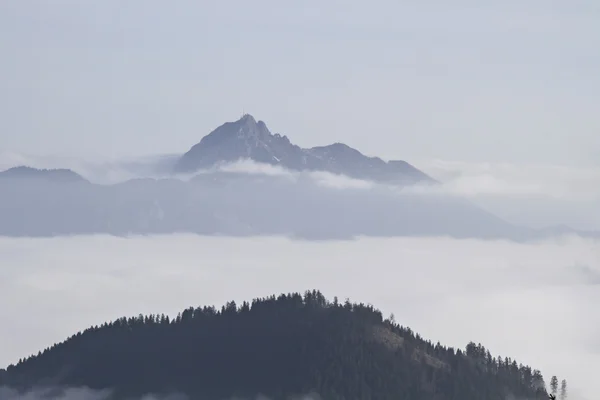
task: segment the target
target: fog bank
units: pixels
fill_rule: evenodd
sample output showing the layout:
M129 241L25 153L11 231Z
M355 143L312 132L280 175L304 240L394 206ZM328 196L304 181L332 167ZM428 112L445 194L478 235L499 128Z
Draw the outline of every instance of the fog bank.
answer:
M122 238L100 236L42 239L22 239L0 238L0 301L7 306L0 308L0 339L4 345L0 354L0 365L6 365L63 339L81 329L123 316L162 312L174 315L186 307L208 304L220 305L232 299L238 302L271 294L317 288L327 296L369 302L429 339L462 348L471 340L484 344L494 355L501 354L541 369L548 382L552 374L568 379L572 400L578 391L593 399L596 366L600 363L600 317L594 308L600 301L600 245L598 241L571 237L526 244L497 241L458 240L445 238L360 239L351 241L309 242L279 238L224 238L187 235Z

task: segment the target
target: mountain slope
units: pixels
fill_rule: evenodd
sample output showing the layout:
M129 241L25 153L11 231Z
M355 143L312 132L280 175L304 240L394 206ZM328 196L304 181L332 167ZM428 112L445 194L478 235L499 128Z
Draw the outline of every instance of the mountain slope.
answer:
M289 169L299 171L305 170L324 171L341 174L360 179L401 184L409 184L419 182L434 182L434 180L405 161L394 161L386 162L376 157L368 157L353 148L341 143L307 149L303 149L291 143L287 137L271 133L263 121L256 121L251 115L247 114L237 121L225 123L214 130L182 156L175 166L175 172L186 173L208 168L223 162L231 162L246 158L262 163L282 166Z
M214 307L188 308L171 321L163 315L121 319L88 329L0 373L0 384L24 389L47 385L68 387L85 386L95 389L115 389L115 398L148 394L184 393L195 399L223 399L238 396L248 398L263 394L275 399L284 399L294 395L317 393L324 399L390 399L409 398L415 400L505 400L511 396L535 400L547 398L541 373L508 358L494 357L481 345L469 344L465 352L426 341L408 329L383 319L380 311L363 304L328 302L320 292L312 291L303 296L297 293L245 302L239 307L232 301L217 311Z

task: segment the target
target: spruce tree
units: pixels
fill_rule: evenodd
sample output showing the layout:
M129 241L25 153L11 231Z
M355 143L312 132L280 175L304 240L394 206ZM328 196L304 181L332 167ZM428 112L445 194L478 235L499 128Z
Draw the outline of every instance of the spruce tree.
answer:
M557 376L552 376L550 383L551 394L556 395L558 390L558 381Z
M560 394L560 400L566 400L567 398L567 383L565 379L563 379L561 383Z

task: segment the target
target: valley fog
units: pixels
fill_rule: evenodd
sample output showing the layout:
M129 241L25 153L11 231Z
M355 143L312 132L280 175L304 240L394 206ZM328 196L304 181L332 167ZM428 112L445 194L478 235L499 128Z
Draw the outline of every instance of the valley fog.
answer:
M362 238L351 241L298 241L281 237L259 238L235 238L170 235L141 237L78 236L42 239L0 238L0 301L7 306L0 308L0 339L3 344L0 354L0 364L4 367L88 327L123 316L163 312L173 316L187 307L213 304L219 307L229 300L241 301L286 292L318 288L328 297L371 303L386 315L393 313L397 321L435 342L462 348L471 340L482 343L495 355L508 356L542 370L547 384L553 374L569 382L569 399L593 399L595 372L600 362L600 317L594 309L600 300L600 242L575 236L524 244L500 241L461 240L445 238L401 238L379 239Z

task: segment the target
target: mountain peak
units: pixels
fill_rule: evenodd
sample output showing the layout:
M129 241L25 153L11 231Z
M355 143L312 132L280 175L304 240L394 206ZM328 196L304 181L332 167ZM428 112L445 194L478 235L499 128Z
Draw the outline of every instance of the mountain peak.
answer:
M251 114L243 114L241 118L233 122L226 122L204 137L186 153L181 157L175 168L175 172L191 172L212 167L219 163L236 161L240 159L250 159L257 162L283 166L288 169L300 171L304 170L323 171L345 175L355 178L376 181L403 183L413 183L421 181L433 181L431 178L407 163L388 163L377 157L368 157L352 147L339 142L330 145L304 149L294 144L285 136L271 133L263 121L257 121Z
M239 118L238 122L242 122L256 124L257 122L255 118L250 114L246 113L244 113L240 119Z
M233 122L227 122L218 127L209 134L202 138L202 139L198 145L210 146L222 144L242 139L246 139L263 140L267 138L271 135L263 121L257 122L255 118L249 114L244 114L241 118Z

